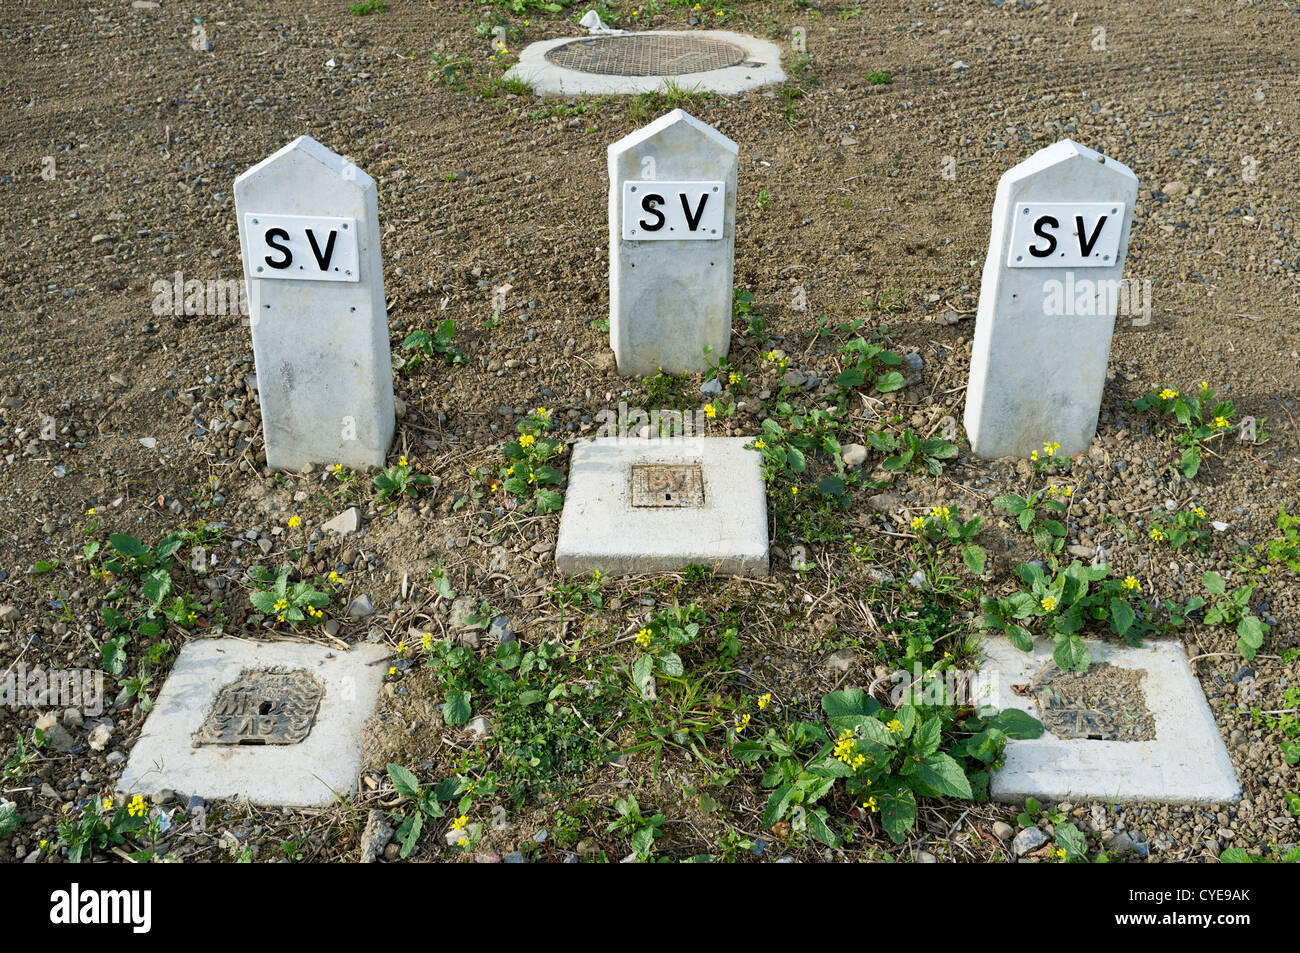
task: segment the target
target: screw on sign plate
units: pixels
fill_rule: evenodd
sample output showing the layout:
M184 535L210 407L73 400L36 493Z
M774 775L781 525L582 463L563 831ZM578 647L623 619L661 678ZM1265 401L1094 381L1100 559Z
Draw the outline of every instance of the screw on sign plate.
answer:
M704 496L702 468L699 464L639 464L631 467L632 489L632 506L637 507L700 507L704 505Z

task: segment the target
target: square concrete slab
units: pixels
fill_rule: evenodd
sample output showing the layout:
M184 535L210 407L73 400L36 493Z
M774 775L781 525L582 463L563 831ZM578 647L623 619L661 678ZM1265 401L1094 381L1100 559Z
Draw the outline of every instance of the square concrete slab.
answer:
M1020 801L1029 796L1047 800L1122 802L1147 801L1187 804L1237 802L1242 790L1199 682L1191 671L1181 642L1152 642L1142 648L1088 640L1096 682L1077 692L1069 683L1074 677L1049 666L1053 642L1037 642L1032 653L1023 653L1001 637L985 640L986 661L975 703L1000 709L1019 708L1050 727L1039 739L1009 741L1003 768L992 775L990 790L995 801ZM1031 695L1018 694L1012 686L1031 686ZM1036 698L1048 705L1046 717Z
M759 451L745 449L750 438L623 439L601 438L574 446L556 550L557 569L570 575L594 570L614 574L679 570L689 565L705 565L720 574L766 576L768 572L768 538L765 488Z
M353 793L362 760L362 725L375 712L388 649L368 644L343 652L309 644L254 642L232 639L209 639L190 643L181 650L117 784L121 793L151 795L165 788L210 800L243 796L255 804L270 806L322 807Z

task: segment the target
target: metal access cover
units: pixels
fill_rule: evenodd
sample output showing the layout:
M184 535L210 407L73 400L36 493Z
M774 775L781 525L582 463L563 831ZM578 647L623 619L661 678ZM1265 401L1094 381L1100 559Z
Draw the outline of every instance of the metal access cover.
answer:
M1141 683L1143 670L1123 668L1104 662L1093 664L1085 675L1062 671L1052 662L1034 678L1030 688L1038 703L1045 728L1058 738L1121 741L1125 742L1151 740L1156 737L1154 719L1147 706Z
M630 77L653 76L671 76L723 69L738 65L747 59L747 51L735 44L715 39L651 33L616 36L603 36L578 39L545 52L545 59L559 66L579 72Z
M637 507L702 507L704 503L702 468L700 464L636 464L631 467L632 485L632 506Z
M313 726L323 693L322 685L306 671L301 669L293 671L254 670L242 673L239 679L221 688L208 716L195 736L194 746L211 745L293 745L305 740Z

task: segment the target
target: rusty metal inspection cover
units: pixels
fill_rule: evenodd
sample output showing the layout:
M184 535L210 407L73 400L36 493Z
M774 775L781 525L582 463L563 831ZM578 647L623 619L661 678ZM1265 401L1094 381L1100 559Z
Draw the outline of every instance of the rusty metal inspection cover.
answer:
M293 745L303 741L311 731L323 693L321 684L306 670L290 671L255 670L242 673L240 677L220 690L211 710L195 737L194 746L209 745Z
M631 466L632 488L632 506L637 507L700 507L704 505L702 467L698 464L661 464L639 464Z
M1144 741L1156 738L1154 719L1147 705L1141 686L1144 671L1118 667L1105 662L1092 664L1087 673L1064 672L1051 662L1038 674L1031 686L1043 716L1043 725L1057 738L1119 741Z
M583 38L556 47L545 54L545 59L561 67L585 73L621 76L670 76L723 69L738 65L747 59L747 51L735 44L715 39L647 33L626 35Z

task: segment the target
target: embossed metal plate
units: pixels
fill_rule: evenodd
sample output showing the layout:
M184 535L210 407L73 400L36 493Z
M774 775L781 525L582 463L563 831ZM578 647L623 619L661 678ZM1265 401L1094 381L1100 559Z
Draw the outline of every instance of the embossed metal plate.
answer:
M1045 728L1058 738L1118 741L1139 741L1155 739L1154 721L1141 688L1142 670L1122 668L1104 662L1093 664L1087 673L1081 675L1060 670L1055 664L1048 664L1034 679L1030 687L1038 703Z
M745 49L735 44L710 38L645 33L617 36L601 36L578 39L555 48L544 54L547 60L562 67L585 73L624 76L672 76L728 68L744 62L747 54Z
M700 464L634 464L631 468L632 492L632 506L637 507L700 507L704 505L704 494L702 468Z
M194 738L195 747L206 745L290 745L302 742L311 732L323 693L323 686L305 670L281 671L258 670L244 672L239 679L223 687L218 694L212 709Z

